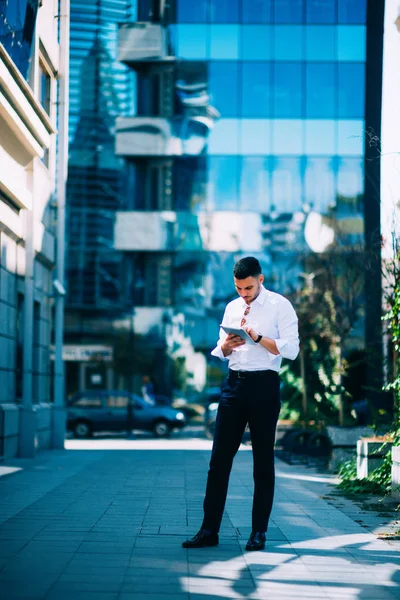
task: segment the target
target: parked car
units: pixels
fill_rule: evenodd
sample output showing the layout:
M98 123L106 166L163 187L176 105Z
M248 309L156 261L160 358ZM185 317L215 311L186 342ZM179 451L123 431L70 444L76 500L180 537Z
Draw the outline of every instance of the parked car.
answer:
M168 437L173 429L185 427L185 417L183 412L166 406L152 406L137 395L125 391L107 390L89 390L76 394L67 400L67 428L72 431L75 437L82 438L89 437L93 432L110 431L114 432L121 431L129 431L135 429L151 431L155 437Z

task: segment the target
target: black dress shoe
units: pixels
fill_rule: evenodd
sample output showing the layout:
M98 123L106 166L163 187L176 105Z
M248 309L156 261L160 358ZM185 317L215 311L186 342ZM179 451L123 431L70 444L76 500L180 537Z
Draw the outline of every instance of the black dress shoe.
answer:
M193 538L189 539L182 543L182 547L187 548L197 548L206 547L217 546L219 542L219 538L218 533L214 533L203 529L200 529L199 531Z
M264 549L266 540L266 534L263 532L252 532L248 541L246 545L246 550L249 551L255 551Z

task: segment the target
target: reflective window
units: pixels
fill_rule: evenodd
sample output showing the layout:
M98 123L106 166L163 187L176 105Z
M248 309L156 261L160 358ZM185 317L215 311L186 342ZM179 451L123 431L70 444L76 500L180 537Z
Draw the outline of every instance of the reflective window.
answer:
M365 61L366 57L366 26L337 26L338 38L338 61Z
M335 175L332 158L307 158L305 173L305 201L312 206L313 210L324 213L328 211L329 207L335 206Z
M241 87L242 99L242 117L269 117L271 113L270 106L270 91L271 87L270 78L271 63L253 62L242 62L242 83Z
M272 195L275 208L279 213L290 213L300 209L302 202L302 190L301 161L297 158L281 158L273 157L272 184Z
M270 159L265 157L254 156L243 157L240 176L240 210L247 211L268 212L270 207Z
M209 171L208 169L207 200L207 206L208 210L238 210L238 186L239 156L221 156L219 157L210 157L208 163Z
M366 23L366 0L338 0L338 19L339 23Z
M353 213L360 211L362 207L363 187L363 160L359 158L338 158L337 183L337 203L338 211L343 214Z
M108 408L117 408L126 409L128 405L129 401L129 397L126 395L116 395L118 394L114 395L107 396L106 403Z
M272 27L265 25L245 25L241 27L241 36L242 59L245 60L269 60L271 57L271 37Z
M304 122L301 120L290 119L292 120L277 120L273 121L273 140L272 153L278 155L282 155L286 154L291 155L299 155L304 154L303 145L303 126Z
M309 118L332 118L336 117L335 110L336 87L335 82L335 63L319 64L308 63L306 66L306 116Z
M306 19L308 23L334 23L336 20L336 0L306 0Z
M274 29L273 58L276 60L302 60L303 56L303 32L304 28L301 26L292 25L290 26L275 26Z
M177 0L177 21L185 23L201 23L207 21L207 10L208 0L196 0L196 2L189 2L186 0Z
M28 79L29 69L32 51L33 50L32 43L34 38L35 26L39 2L36 0L18 0L20 1L0 2L0 41L3 45L20 71L24 78Z
M308 154L331 155L335 154L335 145L336 121L332 120L313 120L309 119L305 121L305 153Z
M273 116L277 118L300 118L302 115L303 93L303 72L302 65L297 63L275 63L273 66L273 84L272 88L273 98Z
M303 20L303 0L275 0L274 22L279 23L301 23Z
M211 103L220 113L222 118L238 116L238 63L225 61L221 62L212 60L209 64L209 91L211 95Z
M344 118L362 118L364 115L365 77L365 68L364 64L348 64L338 63L338 116Z
M51 75L40 61L39 66L38 91L38 96L41 104L47 113L50 114L51 110L51 105L52 83L52 79Z
M219 119L211 131L209 135L208 150L209 154L230 155L235 155L240 154L239 147L239 121L236 119Z
M272 14L271 5L273 0L242 0L242 23L267 23L271 22Z
M207 25L177 25L176 30L177 54L180 58L206 60L207 56Z
M306 48L306 60L313 61L332 61L336 60L336 27L324 26L309 26L305 28Z
M210 25L210 58L215 59L230 59L237 60L239 57L239 33L240 29L238 25Z
M241 155L267 155L271 153L271 121L266 119L241 119Z
M364 122L361 120L340 120L338 123L338 145L337 154L345 156L362 156L364 151Z
M207 158L204 156L192 156L190 157L181 157L176 160L173 172L174 178L174 196L176 199L176 210L192 211L196 211L204 209L206 194L207 164Z
M101 407L102 405L102 400L100 396L82 396L71 403L75 407L88 408L92 408Z
M239 0L210 0L210 18L211 22L222 23L237 23L240 21L239 16ZM196 4L197 0L192 3Z

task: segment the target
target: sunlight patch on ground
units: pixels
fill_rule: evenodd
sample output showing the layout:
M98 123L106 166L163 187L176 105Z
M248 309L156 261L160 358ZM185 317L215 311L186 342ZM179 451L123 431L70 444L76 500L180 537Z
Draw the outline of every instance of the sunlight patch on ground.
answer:
M212 441L203 439L139 439L135 440L113 439L101 439L79 440L74 439L65 441L66 450L211 450L212 446ZM251 447L245 446L241 446L240 450L247 451L251 451Z
M312 482L322 483L326 483L339 484L341 479L334 476L329 477L329 476L302 475L299 474L287 473L277 473L276 476L282 478L287 478L293 480L293 479Z
M0 466L0 476L8 475L22 470L22 468L16 467L14 467Z

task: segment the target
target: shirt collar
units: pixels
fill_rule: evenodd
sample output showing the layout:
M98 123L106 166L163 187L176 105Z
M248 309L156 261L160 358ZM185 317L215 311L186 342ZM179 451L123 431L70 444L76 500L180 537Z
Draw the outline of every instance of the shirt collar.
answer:
M267 292L266 288L262 285L261 286L260 293L254 301L253 303L257 303L263 305L265 301L267 296ZM242 300L242 306L244 307L248 306L244 300Z

